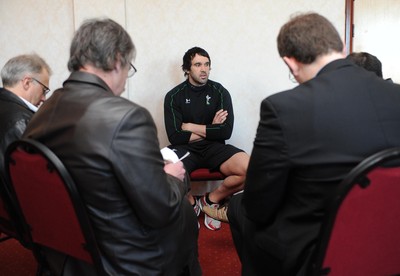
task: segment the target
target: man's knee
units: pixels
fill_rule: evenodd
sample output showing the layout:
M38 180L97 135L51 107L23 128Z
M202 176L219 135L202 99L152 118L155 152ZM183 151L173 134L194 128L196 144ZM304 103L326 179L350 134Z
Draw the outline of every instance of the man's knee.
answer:
M244 152L239 152L232 156L222 164L220 168L221 172L227 171L228 172L232 172L228 175L235 175L245 177L247 170L249 162L249 156Z

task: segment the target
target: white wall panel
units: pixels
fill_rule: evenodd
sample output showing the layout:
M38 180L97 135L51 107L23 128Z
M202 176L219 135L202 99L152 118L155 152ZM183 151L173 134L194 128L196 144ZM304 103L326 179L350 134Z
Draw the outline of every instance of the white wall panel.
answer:
M353 52L368 52L376 56L382 63L383 78L391 78L395 83L400 83L400 72L398 68L400 59L398 54L400 42L400 37L398 33L400 25L400 1L396 0L362 0L354 2L354 25Z
M293 87L288 78L288 70L279 57L276 48L276 37L280 27L295 12L316 11L330 19L344 38L345 8L345 0L299 0L295 1L285 0L280 1L264 0L205 0L201 1L189 0L62 0L0 0L0 10L3 11L0 20L0 48L2 52L0 58L0 67L11 57L18 54L35 51L46 59L55 72L49 84L52 89L59 87L68 75L67 66L70 42L74 31L87 18L108 16L124 26L131 35L138 51L135 65L139 71L128 83L127 91L122 95L149 109L155 120L158 129L161 146L168 145L163 122L163 96L172 88L184 80L181 68L183 53L192 46L204 47L211 55L212 67L210 78L221 83L231 92L235 111L235 125L233 135L229 142L245 150L250 153L259 117L259 108L261 100L271 94Z
M97 17L107 17L112 19L120 24L125 27L125 0L74 0L74 16L75 28L77 29L82 22L86 19Z
M344 38L345 8L345 1L341 0L326 1L322 0L285 1L247 0L205 0L201 1L189 0L175 0L171 1L157 0L144 1L140 0L127 0L127 27L138 49L136 64L139 71L130 82L131 87L129 96L133 100L147 107L153 115L158 127L161 145L168 145L163 120L163 100L165 93L184 80L181 64L185 51L193 46L199 46L205 48L211 56L212 64L210 79L220 82L230 91L234 102L235 122L233 135L229 142L242 148L250 153L259 118L259 108L261 100L271 94L294 86L288 79L288 70L279 57L276 47L276 38L280 28L294 12L317 11L332 21Z
M36 53L43 57L53 70L53 74L50 80L50 88L53 90L59 87L62 82L68 75L67 65L69 49L69 44L73 34L73 17L72 0L59 0L55 1L51 0L12 0L14 1L0 0L0 11L2 11L0 19L0 47L1 51L0 60L0 69L11 57L22 54Z

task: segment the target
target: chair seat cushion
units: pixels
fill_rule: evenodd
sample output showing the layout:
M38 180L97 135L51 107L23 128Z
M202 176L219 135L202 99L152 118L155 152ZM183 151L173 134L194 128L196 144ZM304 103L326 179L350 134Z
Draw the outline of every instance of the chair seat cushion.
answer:
M206 168L200 168L195 170L190 173L190 179L193 181L198 181L217 180L223 180L225 177L220 171L210 172L210 170Z

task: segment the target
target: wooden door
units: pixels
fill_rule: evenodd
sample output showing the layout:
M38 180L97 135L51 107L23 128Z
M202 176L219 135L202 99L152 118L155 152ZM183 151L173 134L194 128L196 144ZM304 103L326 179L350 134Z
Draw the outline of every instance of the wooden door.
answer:
M354 26L353 31L352 52L368 52L378 57L382 64L384 78L392 78L393 81L400 83L400 0L354 0L353 20Z

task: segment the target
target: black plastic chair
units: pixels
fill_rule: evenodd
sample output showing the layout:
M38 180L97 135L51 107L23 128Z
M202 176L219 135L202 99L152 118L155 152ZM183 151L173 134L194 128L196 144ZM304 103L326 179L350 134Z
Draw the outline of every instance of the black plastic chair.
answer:
M316 257L312 267L314 275L346 276L369 275L400 275L400 148L392 148L374 154L356 166L340 184L337 195L333 199L330 211L322 226L320 240L316 252Z
M31 245L35 255L39 256L39 270L48 270L48 265L42 253L44 248L49 248L58 252L86 262L92 264L99 275L106 275L97 242L93 232L86 208L83 203L73 180L61 161L51 150L39 142L28 139L23 139L14 142L9 146L5 155L5 163L10 193L15 197L18 204L17 209L24 221L25 231L29 233Z

